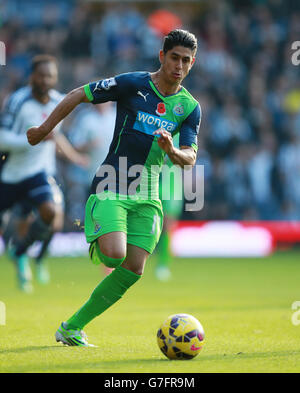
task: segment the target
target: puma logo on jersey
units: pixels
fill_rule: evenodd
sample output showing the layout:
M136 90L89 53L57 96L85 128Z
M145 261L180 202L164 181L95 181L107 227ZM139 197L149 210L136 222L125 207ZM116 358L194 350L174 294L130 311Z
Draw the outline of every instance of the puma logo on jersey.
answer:
M141 96L143 99L144 97L145 102L147 102L147 95L149 95L149 94L148 92L145 96L141 91L138 91L137 94Z

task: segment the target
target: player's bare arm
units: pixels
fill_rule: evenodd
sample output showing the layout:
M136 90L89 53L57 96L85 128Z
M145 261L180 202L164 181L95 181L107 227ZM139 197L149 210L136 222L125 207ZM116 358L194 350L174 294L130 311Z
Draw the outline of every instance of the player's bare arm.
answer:
M173 144L172 134L163 129L159 129L152 134L159 135L158 144L162 150L164 150L174 165L179 165L182 169L185 166L194 166L196 161L196 153L193 147L185 146L181 146L180 149L176 148Z
M55 142L58 153L62 155L66 159L74 164L84 167L87 167L89 164L89 158L86 154L82 154L76 150L74 148L63 134L59 133L54 136L54 138Z
M36 127L31 127L27 132L27 137L28 141L31 145L35 145L41 142L44 138L54 130L58 123L59 123L69 114L74 110L76 106L83 102L88 102L83 86L75 89L68 93L64 99L60 102L47 119L40 126Z

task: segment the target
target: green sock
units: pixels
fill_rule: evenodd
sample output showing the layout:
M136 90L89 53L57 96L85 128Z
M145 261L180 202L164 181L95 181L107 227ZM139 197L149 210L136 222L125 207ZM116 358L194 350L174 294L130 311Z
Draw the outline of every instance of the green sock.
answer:
M139 280L141 276L134 273L120 266L119 266L96 287L88 301L66 322L69 329L78 329L80 330L92 320L102 313L120 299L130 286Z
M98 244L96 246L96 251L98 255L98 258L108 267L112 268L116 268L122 264L125 259L125 257L123 258L119 258L119 259L107 257L106 255L102 253Z
M161 267L167 267L169 264L171 258L170 251L170 240L169 236L167 232L163 231L160 239L158 251L159 251L158 266Z

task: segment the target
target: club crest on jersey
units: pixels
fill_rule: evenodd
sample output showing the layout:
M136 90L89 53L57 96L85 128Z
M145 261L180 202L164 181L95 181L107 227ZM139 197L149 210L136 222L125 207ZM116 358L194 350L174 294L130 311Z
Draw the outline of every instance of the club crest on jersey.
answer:
M179 103L175 105L173 109L173 113L178 116L180 116L184 115L184 108L182 104L180 103Z
M160 115L158 116L162 116L166 115L166 111L165 104L162 102L161 102L157 104L156 114Z

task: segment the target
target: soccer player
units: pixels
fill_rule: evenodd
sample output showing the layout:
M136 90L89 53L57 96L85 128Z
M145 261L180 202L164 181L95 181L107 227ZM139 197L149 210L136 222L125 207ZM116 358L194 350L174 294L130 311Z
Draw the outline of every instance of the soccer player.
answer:
M20 289L26 292L32 292L31 273L26 252L29 246L37 240L48 242L54 231L59 231L63 213L60 204L56 203L53 190L57 188L49 178L49 174L54 175L55 171L55 154L57 146L70 161L86 165L86 159L71 146L63 135L59 133L53 134L43 141L39 146L33 147L29 145L27 141L26 132L31 125L44 121L63 97L59 92L53 89L57 82L58 71L55 57L45 55L41 55L33 58L29 85L22 88L13 93L6 101L0 120L0 145L2 150L8 153L2 163L0 183L0 214L17 204L24 201L31 203L39 213L31 224L27 234L24 238L14 240L14 259L16 263ZM38 271L42 274L43 264L38 264Z
M85 85L70 92L55 109L45 122L38 127L31 127L27 133L29 143L35 145L42 141L77 105L84 102L96 104L111 101L117 101L117 110L115 130L109 152L93 181L91 194L86 204L85 231L87 241L90 245L90 257L95 264L102 262L113 270L95 289L89 299L77 312L61 325L56 333L56 340L71 346L89 346L86 335L82 330L89 322L102 313L120 299L129 288L141 278L147 258L153 251L158 241L161 231L163 214L158 192L159 173L166 153L172 162L182 167L194 165L196 160L197 142L201 113L199 104L181 84L193 66L197 47L197 41L194 35L184 30L174 30L165 37L162 50L158 53L161 66L155 73L143 72L132 72ZM172 135L180 133L180 149L173 147ZM136 176L137 167L141 176Z

